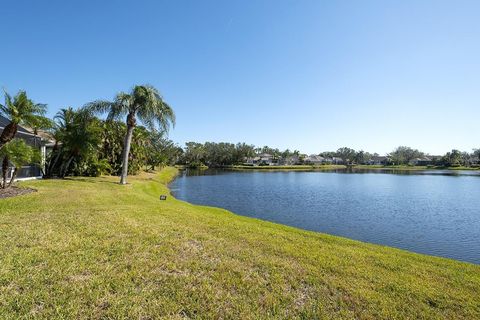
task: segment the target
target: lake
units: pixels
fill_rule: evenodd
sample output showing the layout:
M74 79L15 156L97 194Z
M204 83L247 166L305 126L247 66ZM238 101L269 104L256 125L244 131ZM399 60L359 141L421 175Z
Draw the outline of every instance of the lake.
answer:
M362 241L395 247L426 254L445 257L480 264L480 175L476 172L419 171L372 171L357 171L338 170L334 172L266 172L262 171L186 170L170 184L173 195L177 198L191 203L225 208L238 214L301 228L345 237Z

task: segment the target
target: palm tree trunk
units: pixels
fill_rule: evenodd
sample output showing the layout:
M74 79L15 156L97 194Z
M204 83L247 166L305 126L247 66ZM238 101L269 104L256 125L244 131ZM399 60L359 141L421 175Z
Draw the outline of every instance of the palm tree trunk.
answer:
M127 128L127 133L125 138L124 147L122 155L122 170L121 175L120 184L126 184L127 182L128 167L128 163L130 151L131 142L133 134L134 126L128 125Z
M64 178L71 163L74 157L73 154L67 161L64 168L63 167L63 171L61 173L61 178Z
M2 163L2 178L3 184L2 182L2 187L4 190L7 186L7 179L8 167L9 161L7 156L5 156Z
M13 182L16 177L17 173L17 168L15 168L10 181L8 185L9 188L11 186Z
M6 144L12 140L17 132L17 124L12 122L11 122L7 125L6 125L0 137L0 149Z
M47 176L51 177L52 175L53 177L53 171L55 168L60 157L61 153L59 148L58 147L56 151L54 147L54 149L52 152L52 156L54 151L55 152L57 153L53 162L53 164L50 160L50 162L47 169Z

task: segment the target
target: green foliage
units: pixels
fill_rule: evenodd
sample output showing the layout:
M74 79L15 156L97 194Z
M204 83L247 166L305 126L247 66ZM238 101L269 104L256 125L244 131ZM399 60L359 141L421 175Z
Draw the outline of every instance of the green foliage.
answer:
M419 151L419 150L404 146L399 146L399 147L390 153L389 156L392 160L395 165L405 165L409 164L410 161L416 158L419 158L424 157L424 153Z
M11 120L3 129L0 135L0 149L7 143L12 140L17 132L19 124L27 126L34 129L35 134L38 129L51 127L52 122L44 116L46 111L46 105L34 103L32 100L28 99L27 95L25 91L20 91L13 99L5 90L5 105L0 104L0 115Z
M99 159L95 157L89 157L86 161L81 163L84 165L83 169L78 171L78 175L81 175L93 177L98 177L102 175L106 175L111 174L112 170L112 169L107 159Z
M336 153L336 156L342 159L343 162L347 164L351 163L354 161L356 154L355 150L347 147L342 147L344 148L339 148Z
M152 86L146 85L137 85L128 93L121 92L117 94L113 101L96 100L85 105L83 110L90 113L108 113L107 121L117 120L126 115L126 121L127 129L122 154L122 166L120 183L125 184L128 173L136 173L140 168L140 162L145 161L145 145L137 145L142 144L147 140L141 138L137 139L137 144L131 144L137 122L137 117L149 130L154 131L158 129L162 132L168 132L170 125L175 125L175 116L172 108L165 102L157 89ZM144 133L136 131L136 136L141 135ZM130 159L134 162L130 165Z
M29 127L37 127L44 128L51 125L51 121L44 117L46 110L46 105L44 104L35 103L27 97L26 91L19 91L13 98L4 90L5 100L5 105L0 104L0 115L10 119L13 123L25 125Z
M2 158L6 156L16 169L20 169L22 166L30 164L39 164L41 160L40 152L27 144L21 139L15 138L5 145L5 147L0 150L0 157Z
M204 165L211 167L222 166L227 166L244 163L245 158L255 156L255 150L254 146L243 143L239 143L235 144L222 142L218 143L212 142L207 142L203 144L195 142L187 142L186 145L185 151L181 160L182 162L190 167L200 167Z
M443 158L442 159L443 166L456 167L460 166L464 164L464 162L462 158L462 153L458 150L453 149L451 152L447 152Z
M47 160L47 176L64 176L68 175L95 176L105 174L120 175L122 167L122 154L127 124L114 120L108 120L104 121L97 118L85 109L77 110L67 108L61 110L55 118L55 126L52 134L57 140L57 144ZM174 164L178 159L181 149L172 142L164 137L165 132L150 131L140 125L133 133L131 150L129 160L128 174L136 174L147 166L151 169L161 165Z

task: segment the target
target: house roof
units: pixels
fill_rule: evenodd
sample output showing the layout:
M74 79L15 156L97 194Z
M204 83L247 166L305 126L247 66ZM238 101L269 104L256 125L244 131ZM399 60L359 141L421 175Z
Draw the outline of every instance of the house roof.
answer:
M1 115L0 116L0 128L3 132L3 130L10 122L10 120L5 117ZM18 126L17 132L27 134L34 134L23 127L19 125Z
M35 140L39 139L40 140L48 145L52 145L55 143L55 139L53 138L51 134L43 130L37 130L37 135L34 134L32 130L29 130L29 129L19 125L17 126L17 130L16 137L18 138L22 138L27 139L34 138ZM3 130L10 122L10 120L5 117L0 115L0 133L4 131Z

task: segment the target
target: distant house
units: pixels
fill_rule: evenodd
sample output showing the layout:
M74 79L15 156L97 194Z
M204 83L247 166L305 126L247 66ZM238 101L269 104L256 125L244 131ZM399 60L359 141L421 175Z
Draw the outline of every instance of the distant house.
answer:
M338 157L332 157L331 162L333 164L344 164L344 163L343 159L342 159Z
M372 165L387 165L391 162L389 157L385 156L373 156L367 163L367 164Z
M274 159L273 155L267 153L263 153L258 156L260 159L260 164L268 165L272 165L274 163Z
M42 160L41 165L34 165L34 164L23 166L17 173L17 180L23 180L37 178L41 178L43 174L43 168L47 154L53 146L53 142L52 141L45 132L38 132L35 134L30 130L19 125L15 138L19 138L25 141L29 145L35 148L40 151L41 156ZM4 129L10 122L10 120L0 115L0 135ZM7 178L10 179L14 171L14 167L10 166L7 174Z
M262 165L275 165L278 163L278 159L274 159L273 155L266 153L262 153L253 158L249 158L246 160L246 164L255 166Z
M308 164L317 165L324 164L325 162L325 158L321 156L312 154L304 159L304 162Z
M418 166L424 166L431 165L433 160L428 157L423 157L421 158L416 158L409 161L409 165Z
M287 157L279 159L279 163L283 165L297 165L301 163L299 156L295 155L292 155Z

